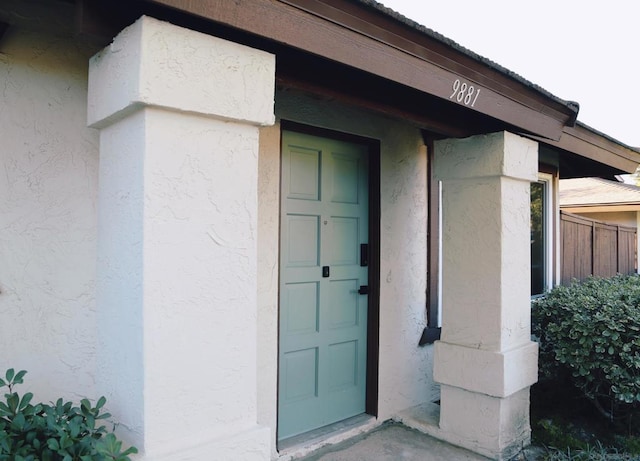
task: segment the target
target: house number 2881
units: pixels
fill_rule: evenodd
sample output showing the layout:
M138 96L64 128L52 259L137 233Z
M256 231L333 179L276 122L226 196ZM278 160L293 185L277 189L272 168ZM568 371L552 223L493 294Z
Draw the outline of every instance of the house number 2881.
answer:
M453 83L452 88L452 93L449 98L467 106L474 107L475 104L480 94L481 89L475 87L457 78Z

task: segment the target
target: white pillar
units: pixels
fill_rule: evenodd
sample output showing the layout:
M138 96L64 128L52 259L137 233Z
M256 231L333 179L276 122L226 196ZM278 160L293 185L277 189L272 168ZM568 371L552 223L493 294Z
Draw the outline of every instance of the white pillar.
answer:
M100 154L97 309L99 322L98 385L108 399L107 406L121 424L122 438L140 448L144 460L269 460L270 452L269 430L256 424L257 206L258 126L273 124L275 61L273 55L143 16L90 61L88 123L100 130Z
M530 182L537 180L537 143L507 132L502 132L459 140L452 139L435 142L435 174L443 183L442 335L435 346L434 379L441 384L441 402L440 425L443 438L494 459L508 459L530 441L529 402L529 386L537 381L537 344L530 340Z

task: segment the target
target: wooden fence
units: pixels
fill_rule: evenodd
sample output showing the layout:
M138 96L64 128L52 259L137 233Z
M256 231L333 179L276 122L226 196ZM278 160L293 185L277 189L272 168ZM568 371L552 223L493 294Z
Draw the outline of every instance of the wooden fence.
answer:
M605 277L613 276L618 273L627 274L636 272L636 228L608 224L561 211L560 215L561 227L561 284L570 283L572 279L583 279L590 275Z

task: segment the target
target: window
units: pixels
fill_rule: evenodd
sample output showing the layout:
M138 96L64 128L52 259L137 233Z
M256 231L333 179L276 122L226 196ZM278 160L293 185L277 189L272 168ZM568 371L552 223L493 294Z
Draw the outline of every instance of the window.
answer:
M538 181L531 184L531 233L531 296L541 295L553 286L553 215L553 175L540 172Z

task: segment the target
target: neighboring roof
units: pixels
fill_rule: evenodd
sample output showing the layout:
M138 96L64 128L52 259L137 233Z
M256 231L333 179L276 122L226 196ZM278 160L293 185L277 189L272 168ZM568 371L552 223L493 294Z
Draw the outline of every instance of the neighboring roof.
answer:
M580 208L591 211L633 211L640 210L640 187L629 184L597 178L584 178L566 179L560 180L560 191L559 195L560 207L563 209L571 208L573 210Z

